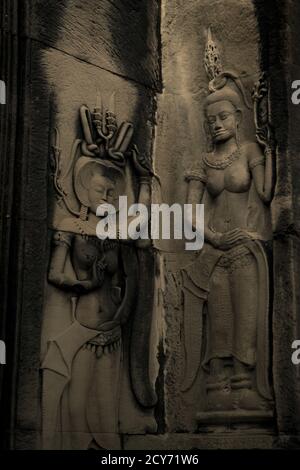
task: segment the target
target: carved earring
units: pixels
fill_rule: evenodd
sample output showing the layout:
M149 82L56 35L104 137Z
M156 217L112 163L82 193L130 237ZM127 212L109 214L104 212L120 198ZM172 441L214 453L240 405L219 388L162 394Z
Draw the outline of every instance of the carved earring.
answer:
M215 151L215 147L213 139L211 135L209 133L208 146L208 152L213 153Z
M208 126L206 122L204 124L204 130L206 135L207 151L209 153L215 152L213 151L215 150L214 145L213 139L212 137Z
M88 207L82 204L80 209L80 213L79 216L81 220L86 221L87 219L88 211Z

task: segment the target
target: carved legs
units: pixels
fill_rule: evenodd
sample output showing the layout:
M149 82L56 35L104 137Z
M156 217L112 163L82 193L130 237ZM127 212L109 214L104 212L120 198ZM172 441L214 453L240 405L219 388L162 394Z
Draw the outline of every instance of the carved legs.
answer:
M101 356L94 350L83 347L77 353L72 363L72 377L61 398L59 413L61 421L60 426L60 431L62 438L61 449L86 449L90 448L109 449L120 449L119 424L119 389L121 353L122 346L118 343L114 348L107 347Z
M250 388L251 386L251 373L248 366L244 364L237 359L233 357L233 366L234 374L231 378L231 386L233 389L246 388Z
M257 335L257 321L259 297L259 283L258 268L255 257L251 254L247 248L242 246L231 250L224 255L215 269L211 279L208 301L207 336L207 345L204 366L208 374L206 386L209 410L226 410L241 409L246 410L261 409L264 405L264 400L259 396L256 385Z
M224 368L224 361L223 359L215 358L210 361L210 376L216 381L224 379L226 376Z

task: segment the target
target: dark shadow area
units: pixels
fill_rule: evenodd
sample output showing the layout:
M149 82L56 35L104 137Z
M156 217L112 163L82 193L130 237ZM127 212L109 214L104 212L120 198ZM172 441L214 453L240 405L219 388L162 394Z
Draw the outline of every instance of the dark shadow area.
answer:
M18 429L27 426L18 417L18 408L22 399L22 391L33 388L31 408L27 411L31 428L27 430L29 436L25 448L35 448L40 427L38 405L39 361L40 336L42 316L42 302L47 259L40 259L47 250L47 220L38 215L47 212L47 181L42 178L36 178L35 184L31 185L32 178L41 172L47 173L49 129L41 126L49 120L49 89L41 61L32 62L32 42L27 35L30 22L30 3L25 0L7 0L1 3L1 15L2 19L1 34L5 41L2 47L0 75L7 80L7 103L5 111L1 110L1 177L3 178L1 188L1 213L3 217L1 227L1 280L1 325L0 336L6 343L6 365L0 368L1 401L0 406L0 449L11 449L18 447L17 440ZM65 5L58 1L55 11L49 6L49 2L43 2L42 15L49 20L52 15L57 25L57 32L63 20ZM38 112L32 114L31 87L33 77L38 77L40 88L40 107ZM38 133L40 137L39 143L31 142ZM29 208L37 207L37 214ZM21 387L21 397L16 391ZM3 134L3 118L6 130ZM38 146L43 142L47 142L46 146Z

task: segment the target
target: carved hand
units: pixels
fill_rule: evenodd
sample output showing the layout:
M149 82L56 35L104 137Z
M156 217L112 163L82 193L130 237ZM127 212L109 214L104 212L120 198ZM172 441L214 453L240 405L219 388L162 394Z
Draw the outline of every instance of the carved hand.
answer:
M59 287L64 288L71 288L75 282L74 279L64 274L63 272L59 272L53 269L50 269L48 278L49 282Z
M135 169L137 173L140 177L149 177L153 175L153 172L150 164L147 158L139 152L138 148L135 144L133 147L132 154L133 162Z
M215 233L213 237L212 238L212 242L213 246L222 250L228 250L241 241L246 239L250 239L252 238L251 233L241 229L236 229L223 233Z
M80 281L64 274L65 273L54 272L56 271L50 271L49 276L49 282L53 284L62 289L68 290L72 290L80 294L88 291L89 290L93 288L92 283L92 281Z
M84 280L80 281L76 280L78 281L73 282L72 289L77 292L75 293L82 294L86 293L88 292L94 288L95 286L92 280Z
M268 130L266 126L257 130L256 135L257 140L259 144L263 147L267 147L268 139Z

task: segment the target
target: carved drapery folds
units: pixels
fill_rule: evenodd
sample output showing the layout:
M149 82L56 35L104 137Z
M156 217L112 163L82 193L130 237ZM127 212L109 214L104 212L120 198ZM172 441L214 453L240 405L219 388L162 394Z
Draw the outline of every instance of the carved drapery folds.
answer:
M2 441L5 448L25 449L150 448L190 449L195 448L278 447L297 443L300 427L300 393L299 368L291 359L293 341L299 338L300 216L299 108L291 100L291 85L298 77L300 2L245 0L159 1L131 0L123 3L109 0L35 1L1 0L0 5L1 46L0 104L1 118L1 283L2 303L0 339L5 341L7 364L0 368ZM185 251L183 240L156 240L154 245L122 240L99 240L95 234L97 198L115 204L119 195L128 195L130 203L149 203L152 189L152 202L182 205L186 202L205 204L205 248L199 253ZM152 167L145 155L153 153L161 187L152 184ZM205 48L206 26L211 26ZM276 158L276 189L273 167Z
M96 237L97 208L100 204L113 206L118 209L118 197L125 194L132 177L137 180L137 200L149 206L151 194L151 166L132 143L133 125L127 121L117 125L114 93L110 98L108 108L104 105L99 91L93 112L84 104L79 111L83 137L74 141L68 166L63 176L60 163L61 152L59 131L55 128L51 159L51 165L58 206L64 205L70 215L61 219L54 231L53 236L48 280L57 290L47 315L53 318L52 322L65 325L54 335L50 334L49 323L44 328L44 336L47 341L47 349L42 360L43 389L42 406L44 448L82 449L93 448L119 449L121 445L120 435L135 426L137 432L156 431L156 424L153 414L156 396L149 374L150 341L155 263L155 258L150 247L141 249L131 240L100 239ZM69 187L73 188L73 196L67 191ZM129 171L133 174L128 183Z
M253 118L255 123L257 142L248 142L241 136L240 129L244 110L253 108L238 72L223 70L219 52L209 29L204 65L209 79L208 94L204 101L204 121L208 144L208 153L202 156L198 168L187 175L189 202L202 201L205 205L205 245L196 260L181 270L184 302L185 366L182 393L188 392L200 373L204 399L197 404L197 418L199 425L270 421L273 416L273 398L270 380L270 259L272 238L270 208L274 185L273 169L274 141L268 115L268 84L264 74L255 86L253 94L254 104Z

